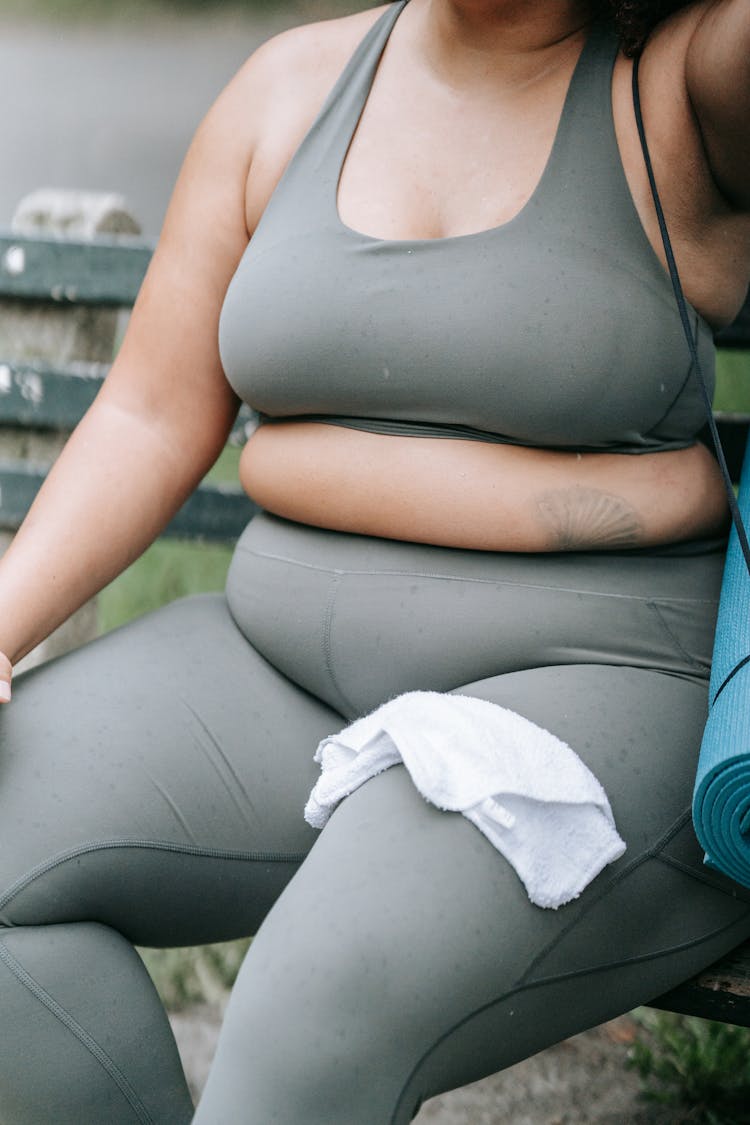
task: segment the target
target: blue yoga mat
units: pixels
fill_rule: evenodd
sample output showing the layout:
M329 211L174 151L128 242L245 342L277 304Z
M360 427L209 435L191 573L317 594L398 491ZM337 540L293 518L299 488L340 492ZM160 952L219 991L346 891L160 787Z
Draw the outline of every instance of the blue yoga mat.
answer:
M693 820L697 836L706 854L706 862L724 872L743 885L750 886L750 577L734 527L730 536L722 586L710 684L709 713L700 752L693 801ZM746 527L750 527L750 438L746 448L741 480L739 506Z

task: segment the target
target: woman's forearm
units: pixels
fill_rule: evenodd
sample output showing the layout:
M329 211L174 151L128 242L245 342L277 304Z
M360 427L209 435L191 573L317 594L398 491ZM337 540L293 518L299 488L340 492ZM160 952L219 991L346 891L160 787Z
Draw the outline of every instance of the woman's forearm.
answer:
M0 649L14 664L129 564L153 541L185 500L219 452L223 442L217 441L215 450L182 443L165 428L104 398L94 405L70 439L36 499L13 543L0 561Z

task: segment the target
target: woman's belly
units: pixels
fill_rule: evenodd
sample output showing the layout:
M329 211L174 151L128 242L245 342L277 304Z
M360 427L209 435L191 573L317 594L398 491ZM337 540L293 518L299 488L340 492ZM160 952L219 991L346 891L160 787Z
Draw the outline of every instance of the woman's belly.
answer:
M626 549L652 546L715 534L726 525L726 501L719 469L708 450L699 443L685 450L645 454L579 454L462 440L381 435L323 423L275 422L262 425L247 443L240 463L240 479L246 491L263 509L290 520L319 527L391 539L481 550L522 552Z

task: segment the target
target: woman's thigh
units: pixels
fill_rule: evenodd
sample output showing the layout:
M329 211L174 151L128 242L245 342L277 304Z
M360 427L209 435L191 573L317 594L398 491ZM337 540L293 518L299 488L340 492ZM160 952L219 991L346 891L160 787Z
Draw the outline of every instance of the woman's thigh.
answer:
M172 604L18 679L12 704L0 712L0 925L19 926L84 920L105 923L141 944L169 945L213 941L253 931L315 840L301 813L316 773L312 756L319 739L342 724L339 715L287 680L256 652L237 629L221 596L201 596Z
M255 938L235 989L215 1066L196 1120L214 1125L229 1121L364 1125L407 1122L423 1099L502 1068L561 1039L654 997L709 962L750 932L750 894L705 869L689 823L691 777L705 705L705 687L682 678L622 667L571 665L508 674L456 689L513 708L565 738L597 774L609 795L627 852L570 904L555 911L532 906L512 868L463 816L436 811L417 794L401 766L366 783L341 804Z

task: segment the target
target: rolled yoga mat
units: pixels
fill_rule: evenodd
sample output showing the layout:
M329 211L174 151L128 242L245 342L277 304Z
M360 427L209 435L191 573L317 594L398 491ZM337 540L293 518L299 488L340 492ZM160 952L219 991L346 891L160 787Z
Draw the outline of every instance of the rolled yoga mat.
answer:
M700 752L693 801L693 820L697 836L706 853L706 862L745 886L750 886L750 577L735 528L730 535L722 584L709 693L709 712ZM750 527L750 437L745 452L739 496L739 507L746 527Z

